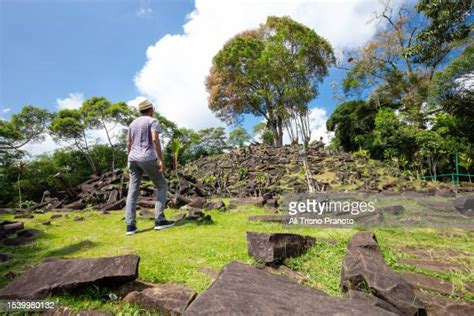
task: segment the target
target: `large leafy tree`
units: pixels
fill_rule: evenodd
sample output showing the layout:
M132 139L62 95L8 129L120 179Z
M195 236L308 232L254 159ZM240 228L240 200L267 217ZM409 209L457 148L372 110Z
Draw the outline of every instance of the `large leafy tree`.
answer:
M56 114L50 125L50 133L55 141L64 141L73 144L85 157L90 167L93 174L96 174L97 170L95 163L90 154L89 145L86 133L88 127L83 113L77 109L65 109L56 113Z
M465 39L469 37L472 31L469 21L473 9L471 1L459 0L419 0L415 7L417 11L427 17L429 24L416 34L414 45L409 53L413 55L416 62L423 63L431 67L430 74L430 78L432 78L437 67L452 50L462 44Z
M428 102L431 108L437 111L442 110L455 116L459 121L463 128L464 132L471 142L474 142L474 133L472 127L474 121L474 46L468 46L465 50L458 58L454 60L443 70L435 74L433 83L430 87Z
M369 98L375 101L378 106L382 107L388 104L399 104L403 119L407 120L421 128L425 128L426 118L423 112L423 105L427 98L429 88L434 74L445 62L447 56L468 39L469 33L468 18L470 9L467 1L452 1L448 0L434 1L423 1L414 8L402 6L396 13L388 4L381 13L376 14L376 19L385 23L386 27L378 31L373 38L363 47L357 51L349 53L348 64L349 69L343 83L344 90L348 95L355 94L360 96L362 92L369 92ZM424 24L419 21L424 21L427 16L428 22ZM457 3L451 12L451 5Z
M126 103L120 102L113 104L110 101L103 97L98 97L94 96L84 102L81 108L84 118L85 125L89 128L94 129L100 129L104 130L109 144L112 150L112 169L115 169L116 152L112 135L113 128L114 129L122 127L128 123L132 117L132 113Z
M240 127L233 130L229 133L229 136L227 140L227 143L235 147L241 147L247 142L250 140L250 136L246 130L244 128Z
M11 155L19 151L22 147L31 142L43 140L48 124L51 118L51 114L46 110L30 105L28 105L23 107L20 112L12 115L11 120L0 120L0 154L2 157L7 154Z
M345 151L353 151L358 150L362 147L365 148L371 143L371 134L375 125L375 117L377 113L377 107L373 102L357 101L348 101L350 102L341 103L332 114L326 123L327 129L336 133L333 142L342 147Z
M311 29L286 17L268 17L267 21L257 29L247 31L237 35L228 42L224 46L213 59L213 64L206 80L206 86L209 93L209 108L216 113L218 117L228 123L234 123L242 118L242 114L251 114L265 117L268 129L272 132L274 145L282 145L284 120L288 119L288 109L298 107L302 105L306 107L307 103L317 95L317 86L327 74L329 65L334 62L334 56L330 44Z

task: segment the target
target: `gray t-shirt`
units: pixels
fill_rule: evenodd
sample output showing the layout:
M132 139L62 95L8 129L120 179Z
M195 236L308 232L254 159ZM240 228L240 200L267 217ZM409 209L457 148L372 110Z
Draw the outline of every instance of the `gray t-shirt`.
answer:
M160 125L157 119L149 116L141 116L134 120L130 125L128 130L128 134L131 142L131 148L130 152L128 156L128 161L137 161L141 162L145 161L156 160L157 156L153 143L152 138L152 130L156 131L159 133L161 132Z

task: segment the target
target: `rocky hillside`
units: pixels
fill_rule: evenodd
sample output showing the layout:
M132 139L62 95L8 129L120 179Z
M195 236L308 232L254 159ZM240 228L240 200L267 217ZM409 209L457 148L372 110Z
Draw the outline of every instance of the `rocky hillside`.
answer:
M303 192L307 190L304 171L298 148L290 145L278 148L264 145L256 145L236 149L224 154L202 158L187 165L183 168L184 173L192 176L213 190L213 195L224 196L258 196L268 191L272 191L278 194L286 192ZM348 153L333 153L320 147L310 147L308 159L313 179L319 188L326 191L363 190L371 191L390 190L396 191L419 190L433 190L433 184L420 181L403 176L399 169L387 166L381 162L358 156L354 156ZM438 188L448 189L449 185L437 184Z

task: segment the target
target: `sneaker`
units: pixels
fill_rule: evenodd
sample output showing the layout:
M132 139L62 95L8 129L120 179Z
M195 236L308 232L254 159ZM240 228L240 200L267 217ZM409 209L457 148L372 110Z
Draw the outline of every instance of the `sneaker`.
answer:
M137 227L132 225L127 225L126 234L127 235L131 235L136 233L137 229Z
M160 230L168 228L173 226L175 223L174 221L162 220L161 221L157 221L156 220L154 229L156 230Z

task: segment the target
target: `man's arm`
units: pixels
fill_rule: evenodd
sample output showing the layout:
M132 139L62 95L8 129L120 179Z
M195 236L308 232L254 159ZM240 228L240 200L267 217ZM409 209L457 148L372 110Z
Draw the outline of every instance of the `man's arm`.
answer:
M129 155L131 150L131 139L130 134L128 134L127 149L127 155Z
M153 142L158 158L160 162L160 168L163 173L165 170L165 166L163 158L162 150L160 140L158 131L154 130L152 130L152 138Z

